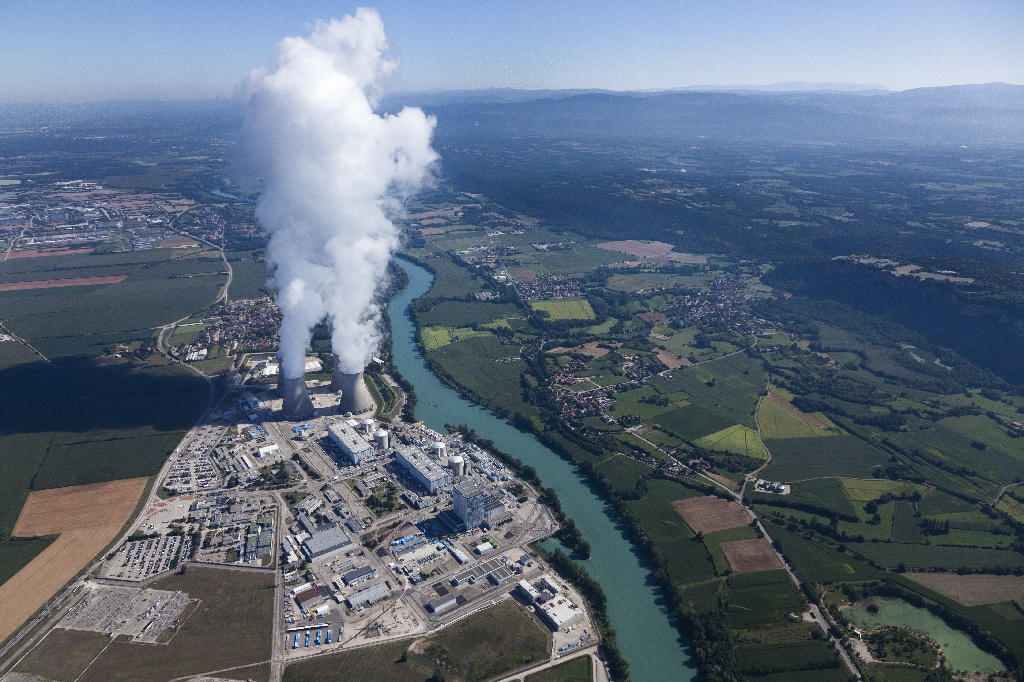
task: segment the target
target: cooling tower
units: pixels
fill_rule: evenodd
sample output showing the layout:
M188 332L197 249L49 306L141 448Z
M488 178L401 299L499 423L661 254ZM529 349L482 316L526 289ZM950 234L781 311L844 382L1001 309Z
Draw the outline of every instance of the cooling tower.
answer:
M285 419L296 420L306 417L313 413L314 409L303 377L292 378L281 378L279 382L279 390L283 399L282 413Z
M336 355L331 387L331 391L341 391L341 401L339 405L339 412L344 413L350 412L355 413L374 408L373 400L363 381L362 372L351 374L345 373L339 369L340 364Z

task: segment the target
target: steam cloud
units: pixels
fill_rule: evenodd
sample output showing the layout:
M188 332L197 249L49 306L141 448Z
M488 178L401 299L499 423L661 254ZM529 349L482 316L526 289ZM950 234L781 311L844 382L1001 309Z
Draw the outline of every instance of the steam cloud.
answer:
M429 144L436 121L418 109L406 108L396 115L378 115L374 110L381 80L398 66L386 56L388 47L380 15L364 7L342 20L318 21L309 37L282 39L269 63L253 71L240 92L248 112L239 156L233 172L241 183L263 182L263 191L256 208L256 221L271 234L267 254L284 319L279 333L281 373L284 378L302 377L313 326L327 317L333 326L332 345L346 373L362 371L380 341L380 310L372 301L385 275L388 262L399 245L399 232L392 222L408 198L422 187L437 156Z

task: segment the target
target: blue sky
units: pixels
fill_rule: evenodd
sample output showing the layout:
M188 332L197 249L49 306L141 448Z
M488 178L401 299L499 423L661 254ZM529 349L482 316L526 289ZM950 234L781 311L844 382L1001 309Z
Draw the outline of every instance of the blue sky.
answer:
M403 65L389 83L390 90L425 90L497 87L556 88L658 89L712 84L731 85L802 81L882 84L893 89L997 81L1024 84L1024 4L1019 0L758 0L645 0L591 1L477 0L387 0L375 4L316 0L133 0L5 0L0 7L0 100L98 100L116 98L184 99L228 96L249 71L265 61L279 38L306 33L316 18L340 17L363 4L380 10L393 49Z

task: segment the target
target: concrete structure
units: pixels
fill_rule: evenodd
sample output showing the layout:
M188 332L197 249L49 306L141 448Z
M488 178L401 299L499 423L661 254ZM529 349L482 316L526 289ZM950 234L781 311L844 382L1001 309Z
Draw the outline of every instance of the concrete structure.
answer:
M283 399L282 413L285 419L292 421L302 419L313 414L314 408L303 376L295 378L283 378L279 381L278 389Z
M535 604L537 599L540 595L540 592L525 580L520 580L517 586L517 593L523 600L526 604L531 605Z
M341 362L339 356L334 354L334 370L332 376L331 391L341 391L341 399L338 410L342 413L352 412L356 413L374 408L374 402L364 383L362 372L353 374L345 373L341 368Z
M486 518L489 496L485 490L471 481L463 481L454 487L453 496L454 514L464 524L466 529L474 528L483 524Z
M440 441L436 441L427 446L427 452L439 461L444 461L447 452L447 448L444 442Z
M374 455L373 447L350 426L344 422L331 424L328 429L331 441L336 444L354 465L362 464Z
M394 450L397 462L432 496L442 489L451 485L452 481L450 472L431 459L416 446L400 446Z
M390 436L389 432L383 429L380 429L375 432L374 437L375 443L377 447L383 450L387 450L390 442Z
M465 458L459 455L453 455L448 458L448 467L451 469L453 477L460 478L466 476L466 463Z
M584 613L580 607L565 596L560 596L549 600L537 608L537 613L554 632L579 622L583 619Z
M361 606L375 603L388 597L391 594L385 582L381 582L367 588L348 597L346 600L350 608L357 608Z
M312 562L327 557L345 549L353 544L351 540L338 524L331 523L319 529L307 539L302 542L302 549L308 560Z

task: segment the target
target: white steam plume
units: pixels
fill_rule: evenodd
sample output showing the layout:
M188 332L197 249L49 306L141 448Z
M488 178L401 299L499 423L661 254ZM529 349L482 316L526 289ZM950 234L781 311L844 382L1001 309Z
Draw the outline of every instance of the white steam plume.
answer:
M333 325L332 345L345 372L361 372L378 346L380 310L372 303L400 237L391 219L398 214L404 201L423 185L437 156L429 144L436 121L418 109L405 108L398 115L379 115L373 110L381 79L398 66L386 57L388 48L381 18L376 11L362 8L343 19L317 23L310 37L282 39L271 62L253 71L241 92L247 111L240 156L234 169L235 179L252 184L261 179L265 187L256 208L256 220L271 235L266 259L274 269L273 282L279 289L277 302L283 313L279 353L282 377L302 377L312 327L326 317Z

